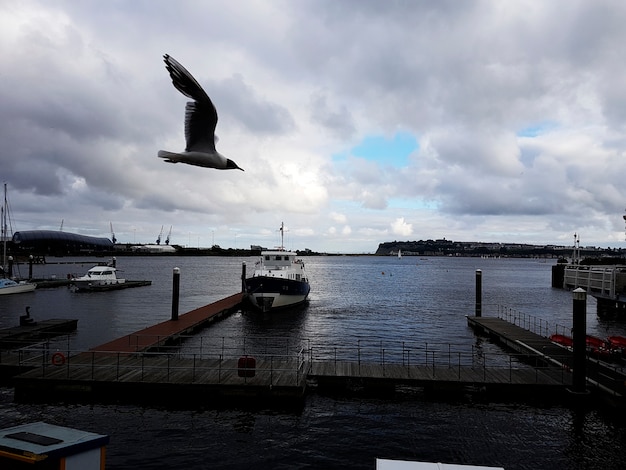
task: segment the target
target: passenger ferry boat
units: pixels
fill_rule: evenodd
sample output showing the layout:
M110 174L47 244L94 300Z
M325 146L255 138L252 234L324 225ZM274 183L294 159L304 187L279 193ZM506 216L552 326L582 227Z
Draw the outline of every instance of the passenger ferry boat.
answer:
M247 299L252 306L264 312L298 305L304 303L307 299L310 289L308 278L305 271L304 261L297 259L297 253L285 250L283 245L284 225L282 223L280 228L281 236L281 245L278 249L262 251L260 260L256 263L253 275L245 279L244 284Z

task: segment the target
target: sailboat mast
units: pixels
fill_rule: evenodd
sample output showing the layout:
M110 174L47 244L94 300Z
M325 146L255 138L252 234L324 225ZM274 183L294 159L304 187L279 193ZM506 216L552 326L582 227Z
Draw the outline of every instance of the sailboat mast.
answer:
M7 246L6 248L7 242L6 238L7 236L7 220L6 222L8 206L7 197L7 185L8 184L4 183L4 199L2 209L2 215L1 219L2 227L1 233L2 237L3 250L2 263L2 267L3 273L5 273L6 263L6 252Z

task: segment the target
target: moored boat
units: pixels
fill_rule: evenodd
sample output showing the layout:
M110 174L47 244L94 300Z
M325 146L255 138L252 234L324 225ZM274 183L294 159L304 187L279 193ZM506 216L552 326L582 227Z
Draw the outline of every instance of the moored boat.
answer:
M611 350L618 359L622 359L626 358L626 337L614 335L607 338L607 341Z
M304 262L297 258L297 253L285 250L282 242L283 238L284 225L281 223L281 246L276 250L262 250L260 260L257 262L252 276L243 280L247 299L252 306L265 312L282 308L295 306L304 303L307 299L310 289L308 278L306 274Z
M598 359L609 361L613 360L614 354L610 347L610 344L606 341L600 338L590 335L586 335L586 341L587 351L589 355Z
M78 290L89 290L106 286L112 286L122 284L126 282L125 279L118 279L116 273L117 269L112 266L97 265L88 270L86 274L80 277L71 279L71 284Z
M550 340L553 342L566 347L571 348L573 345L573 340L571 337L564 335L558 334L554 334L550 336Z
M626 337L620 336L609 336L607 339L609 344L612 348L621 349L625 351L626 351Z
M600 338L594 336L588 335L586 335L586 344L588 348L597 349L607 349L607 342Z
M0 295L13 294L23 293L27 292L31 292L35 290L36 284L28 282L22 281L17 282L11 279L2 278L0 281Z
M611 341L604 341L603 339L590 335L586 335L585 341L586 345L587 354L598 359L609 361L614 359L615 347ZM550 340L555 343L565 347L569 349L573 349L573 338L569 336L558 334L554 334L550 336Z

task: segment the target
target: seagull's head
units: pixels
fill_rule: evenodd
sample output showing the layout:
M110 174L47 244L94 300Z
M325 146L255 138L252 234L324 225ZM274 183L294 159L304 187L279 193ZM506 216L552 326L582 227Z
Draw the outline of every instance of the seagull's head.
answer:
M234 161L230 159L226 159L226 169L240 169L238 170L245 171L237 165Z

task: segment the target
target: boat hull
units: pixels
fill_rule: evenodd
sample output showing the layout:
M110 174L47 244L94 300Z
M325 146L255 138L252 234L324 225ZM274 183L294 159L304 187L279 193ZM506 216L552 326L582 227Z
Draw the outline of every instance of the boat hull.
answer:
M71 282L75 289L80 290L90 290L99 288L103 288L109 286L114 286L125 283L125 279L119 279L111 281L100 281L88 280L84 280L80 279L73 279Z
M31 292L35 290L36 286L35 284L23 283L17 283L19 284L0 288L0 295L18 294L21 293Z
M298 281L272 277L260 276L256 276L245 280L245 289L248 302L254 307L263 311L267 311L296 306L303 303L307 300L310 289L309 283L305 281Z

